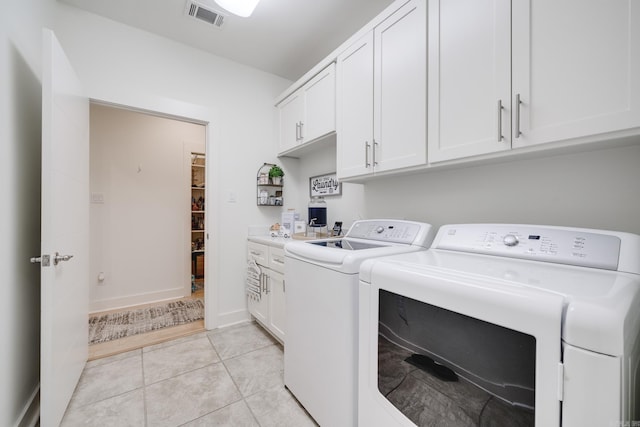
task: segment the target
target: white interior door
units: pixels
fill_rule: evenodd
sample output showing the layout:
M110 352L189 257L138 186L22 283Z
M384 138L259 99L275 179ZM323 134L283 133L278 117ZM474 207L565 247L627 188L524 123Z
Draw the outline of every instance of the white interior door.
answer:
M82 93L80 82L52 31L45 29L43 33L42 122L42 170L41 303L41 425L46 427L59 425L86 362L88 350L89 211L89 100ZM57 261L56 253L74 256L70 259ZM46 255L50 258L47 266Z

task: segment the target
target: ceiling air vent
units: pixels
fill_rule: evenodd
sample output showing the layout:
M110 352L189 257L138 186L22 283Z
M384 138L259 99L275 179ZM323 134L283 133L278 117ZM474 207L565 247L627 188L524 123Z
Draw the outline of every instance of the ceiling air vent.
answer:
M218 28L222 27L224 20L226 16L219 12L199 3L192 1L187 1L186 8L186 14L189 16L207 23L214 26Z

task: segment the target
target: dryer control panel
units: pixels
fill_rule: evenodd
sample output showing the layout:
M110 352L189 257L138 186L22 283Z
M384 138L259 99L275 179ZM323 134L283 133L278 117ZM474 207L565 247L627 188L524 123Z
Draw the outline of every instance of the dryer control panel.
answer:
M430 224L403 220L392 220L379 219L375 220L357 220L351 227L345 236L347 238L354 238L379 241L392 243L412 245L427 247L431 242L432 232L432 228Z
M431 248L463 252L467 252L564 264L612 270L617 270L620 252L621 241L618 236L593 232L584 229L525 225L491 224L462 224L458 225L448 225L441 227Z

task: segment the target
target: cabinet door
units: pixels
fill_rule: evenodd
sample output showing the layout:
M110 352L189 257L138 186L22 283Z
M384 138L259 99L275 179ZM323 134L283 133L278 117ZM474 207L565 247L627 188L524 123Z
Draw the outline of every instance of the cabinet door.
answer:
M520 96L519 114L514 114L514 148L632 128L640 125L640 5L637 0L618 0L596 1L566 0L560 2L551 0L513 2L513 97Z
M308 142L327 134L336 130L335 125L335 65L333 63L317 75L303 87L304 99L304 108L305 114L300 133L303 142Z
M370 155L373 142L373 33L369 32L337 57L337 75L336 79L337 89L337 174L339 178L354 177L373 173Z
M375 28L374 77L374 135L373 162L375 171L385 171L426 164L427 143L426 138L426 67L427 64L426 0L414 0L406 4Z
M300 89L278 104L279 114L280 139L279 148L279 153L295 147L300 141L300 134L299 123L303 121L304 106L303 91Z
M282 341L284 342L285 336L285 289L284 274L273 271L269 271L268 287L269 291L269 314L270 314L268 327L273 334Z
M261 285L261 297L259 301L249 297L247 302L248 306L248 309L251 315L255 317L257 321L264 325L268 325L270 304L269 299L268 287L269 271L268 269L262 267L262 273L260 281Z
M429 0L429 76L428 113L429 163L511 149L511 57L510 0Z

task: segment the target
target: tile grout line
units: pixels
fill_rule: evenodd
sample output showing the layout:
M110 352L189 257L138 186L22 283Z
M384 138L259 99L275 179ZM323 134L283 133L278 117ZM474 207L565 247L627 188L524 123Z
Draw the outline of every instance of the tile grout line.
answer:
M65 411L65 415L70 411L74 411L79 410L86 407L104 402L108 400L122 396L140 389L144 387L144 381L142 386L123 391L114 395L110 395L100 399L82 404L74 403L75 398L80 386L80 381L79 381L75 388L70 401ZM80 378L81 379L87 370L92 370L104 367L109 365L109 364L121 362L127 359L130 359L136 357L135 355L123 359L117 360L111 362L96 366L89 367L87 368L85 363L85 367Z
M228 403L228 404L214 410L201 415L198 417L181 424L178 427L186 425L209 415L222 409L227 408L239 402L243 402L248 407L240 390L238 386L229 371L223 360L220 356L213 343L209 335L205 334L206 339L219 360L218 362L214 362L205 366L190 371L188 372L193 372L199 369L213 365L219 363L224 367L225 371L231 380L237 391L240 396L240 399L236 401ZM250 408L248 408L255 421L260 425ZM167 379L175 378L183 374L179 374L175 376ZM161 380L160 382L165 380Z
M206 335L212 347L220 359L223 366L229 377L238 391L241 398L239 401L242 401L251 414L251 415L258 426L262 426L261 425L254 412L246 401L246 398L240 389L240 388L235 379L229 370L225 362L220 355L216 349L214 344L209 335ZM225 360L232 360L236 357L242 356L240 355ZM248 354L252 352L250 352L242 354Z
M192 368L189 369L166 378L162 378L158 380L150 382L148 385L151 386L169 380L174 379L183 375L194 372L201 369L223 362L216 350L213 348L214 353L215 353L219 360L217 361L213 361L204 365ZM170 346L159 349L146 352L150 354L156 351L160 351L173 346ZM177 345L187 344L184 342ZM209 344L213 346L209 339Z
M160 343L148 345L139 349L145 353L150 353L172 347L185 344L191 341L197 340L199 335L203 335L203 337L207 335L207 330L198 332L172 340ZM152 349L152 347L157 347L159 348ZM145 347L149 350L144 351Z
M147 387L145 379L145 371L144 369L145 361L143 348L140 349L141 363L142 388L143 398L143 412L144 426L148 426L147 413L147 391L146 387Z

